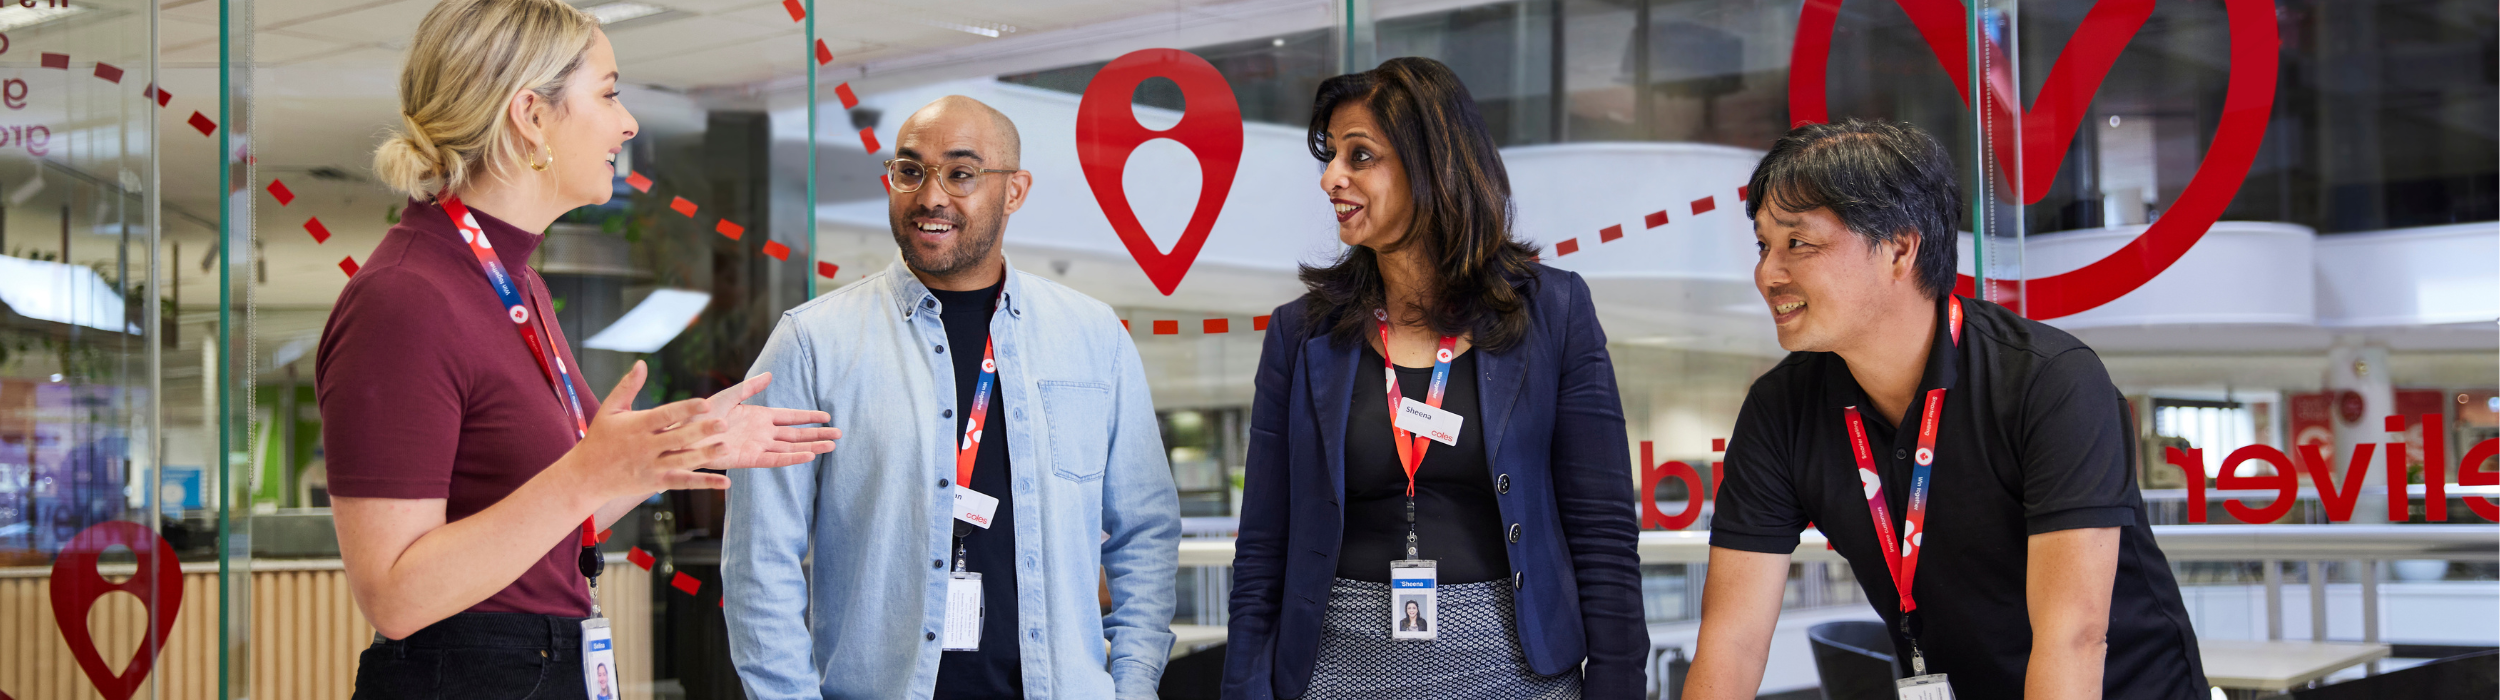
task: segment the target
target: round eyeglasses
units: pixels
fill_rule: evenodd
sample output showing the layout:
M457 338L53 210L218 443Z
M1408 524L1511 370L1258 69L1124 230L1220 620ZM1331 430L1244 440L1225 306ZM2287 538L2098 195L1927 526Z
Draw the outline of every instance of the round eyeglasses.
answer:
M957 197L969 197L980 191L983 174L1020 172L1015 169L989 169L963 163L952 163L932 165L906 158L893 158L883 162L890 187L895 191L908 194L920 190L934 171L944 191Z

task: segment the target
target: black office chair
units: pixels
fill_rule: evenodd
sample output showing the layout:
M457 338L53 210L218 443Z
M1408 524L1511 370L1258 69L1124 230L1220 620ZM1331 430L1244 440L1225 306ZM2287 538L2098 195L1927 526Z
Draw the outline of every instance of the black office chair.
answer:
M2500 696L2500 649L2447 658L2397 671L2290 693L2291 700L2378 700L2396 698L2438 698L2485 699Z
M1844 621L1819 624L1807 630L1824 700L1890 700L1895 697L1896 655L1892 639L1883 623L1871 621Z

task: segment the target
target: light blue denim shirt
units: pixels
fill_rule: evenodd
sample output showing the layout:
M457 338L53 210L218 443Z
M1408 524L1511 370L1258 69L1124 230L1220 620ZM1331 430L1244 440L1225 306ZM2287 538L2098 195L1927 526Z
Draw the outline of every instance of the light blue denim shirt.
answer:
M808 464L775 469L732 469L722 566L732 656L749 698L928 698L936 680L952 536L951 503L957 438L954 378L939 301L898 261L882 272L786 311L750 373L773 372L775 381L750 403L826 411L845 433L836 450ZM1107 304L1009 267L1003 310L991 322L1004 416L1013 467L1018 619L985 621L1018 626L1025 696L1034 700L1153 699L1171 645L1179 528L1177 497L1138 352ZM1101 612L1097 582L1107 574L1113 609Z

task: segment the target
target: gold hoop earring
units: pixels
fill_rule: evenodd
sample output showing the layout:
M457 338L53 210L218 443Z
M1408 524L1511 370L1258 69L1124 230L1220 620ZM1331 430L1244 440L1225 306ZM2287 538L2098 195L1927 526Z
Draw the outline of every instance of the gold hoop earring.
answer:
M551 148L549 148L546 161L542 163L536 159L535 149L532 150L526 162L532 170L542 172L553 164L555 157Z

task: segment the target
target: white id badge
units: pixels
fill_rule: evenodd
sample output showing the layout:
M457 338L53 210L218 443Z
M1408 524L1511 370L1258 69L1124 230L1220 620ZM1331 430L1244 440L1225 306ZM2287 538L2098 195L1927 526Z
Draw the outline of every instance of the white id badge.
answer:
M1395 425L1398 429L1426 437L1446 445L1455 446L1465 417L1410 398L1402 398Z
M987 529L991 526L994 513L999 503L998 499L959 485L954 490L953 502L956 519Z
M1941 673L1915 676L1895 681L1897 696L1900 700L1953 700L1954 696L1948 683L1946 675Z
M609 622L603 618L590 618L582 622L582 666L584 670L587 696L593 700L615 700L621 696L620 674L616 666Z
M1437 607L1437 566L1434 560L1399 560L1391 562L1389 623L1392 640L1434 640L1438 630Z
M948 583L946 611L942 639L942 651L978 651L984 614L981 574L974 572L952 572Z

